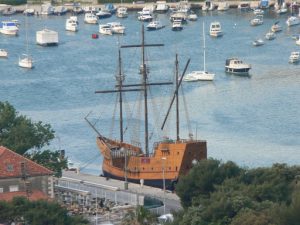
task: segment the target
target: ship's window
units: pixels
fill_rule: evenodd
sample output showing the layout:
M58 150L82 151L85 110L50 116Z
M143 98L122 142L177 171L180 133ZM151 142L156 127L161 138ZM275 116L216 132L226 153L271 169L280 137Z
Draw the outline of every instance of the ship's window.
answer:
M171 170L171 167L169 167L169 170Z
M175 169L176 169L177 172L178 168L177 165Z
M153 170L153 166L151 169Z
M142 169L144 170L144 166Z
M4 192L4 188L0 187L0 193L3 193Z
M177 152L177 155L179 155L179 152Z

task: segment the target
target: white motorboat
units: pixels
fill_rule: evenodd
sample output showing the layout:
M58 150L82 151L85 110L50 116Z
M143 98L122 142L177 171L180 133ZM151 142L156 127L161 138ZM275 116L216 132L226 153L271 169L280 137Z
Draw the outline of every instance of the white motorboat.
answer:
M206 71L206 54L205 37L205 30L204 21L203 23L203 68L204 66L203 71L193 71L185 76L183 79L183 81L210 81L214 80L214 77L216 75L210 72Z
M156 20L151 22L146 26L147 30L156 30L161 29L165 27L159 20Z
M94 15L100 11L100 8L99 7L91 6L87 6L83 7L84 14L85 13L90 13L94 14Z
M42 29L44 30L38 31L36 33L36 42L38 45L47 46L53 46L58 45L59 42L58 37L58 32L52 30L46 29Z
M210 25L210 36L217 37L219 37L223 36L223 32L222 31L220 22L212 22Z
M158 13L165 13L169 10L169 6L167 5L166 1L157 1L156 4L155 12Z
M17 12L15 8L10 6L6 8L2 11L2 15L6 16L10 16L16 13Z
M75 32L78 31L78 23L77 16L72 16L66 20L66 23L65 28L67 31L71 31Z
M258 8L253 10L254 15L263 15L264 14L264 10Z
M152 14L148 13L143 13L142 15L141 13L138 17L138 20L145 22L149 22L153 20L153 18Z
M68 9L66 7L62 6L56 6L54 9L53 14L56 15L65 15L67 13Z
M300 45L300 38L298 36L298 39L296 41L296 45Z
M98 17L92 13L86 13L84 18L84 22L90 24L97 24L98 22Z
M274 40L276 38L276 34L274 32L270 31L267 33L266 32L265 38L268 40Z
M198 18L197 14L192 11L191 12L188 16L189 17L187 17L189 21L196 21Z
M172 24L172 30L175 31L179 31L183 30L182 21L180 20L174 20Z
M119 7L118 7L117 11L116 16L120 18L124 18L128 17L128 15L127 8L123 6Z
M283 2L281 6L282 7L279 7L276 11L277 14L284 14L288 12L288 10L287 6L285 2Z
M124 34L125 32L125 28L126 30L125 26L124 26L119 22L111 22L106 24L109 25L111 29L113 34Z
M287 20L286 22L287 26L292 26L300 24L300 18L296 16L290 16Z
M28 8L24 10L23 13L23 14L27 16L31 16L35 14L35 9L33 8Z
M107 24L100 24L99 27L99 33L105 35L112 35L112 31L111 27Z
M101 19L108 18L112 16L112 13L106 9L101 9L100 11L96 13L96 17L97 15L99 19Z
M0 49L0 58L7 58L8 56L8 52L6 50L2 49Z
M19 57L19 60L18 65L23 68L32 69L33 67L33 59L31 58L32 57L26 54L23 54L23 55Z
M255 46L260 46L264 45L264 43L263 39L260 38L255 40L251 43Z
M187 21L188 15L187 17L187 13L179 12L174 12L176 13L172 13L170 16L170 20L173 22L175 20L181 20L182 23Z
M41 9L40 14L43 15L52 15L54 12L54 8L50 3L46 3L41 5Z
M19 29L16 23L17 22L9 21L1 21L0 26L0 33L7 35L12 35L16 36L18 33Z
M295 51L293 52L291 52L291 54L289 58L289 63L298 63L300 60L300 52L296 51L298 52Z
M257 15L255 18L250 21L250 23L252 26L256 26L264 24L263 23L263 15Z
M225 11L229 9L229 5L226 1L222 1L218 3L218 7L217 10L220 11Z
M280 22L278 21L274 23L271 27L271 31L275 33L278 32L282 31L282 27L278 24Z
M212 0L205 0L204 4L202 6L202 11L210 11L214 10L215 6L215 5Z
M238 6L238 8L242 11L249 11L251 8L251 6L249 2L241 2Z
M225 71L229 73L245 75L248 75L249 73L250 68L251 70L251 65L249 64L244 63L243 61L237 58L230 58L226 60L225 65Z

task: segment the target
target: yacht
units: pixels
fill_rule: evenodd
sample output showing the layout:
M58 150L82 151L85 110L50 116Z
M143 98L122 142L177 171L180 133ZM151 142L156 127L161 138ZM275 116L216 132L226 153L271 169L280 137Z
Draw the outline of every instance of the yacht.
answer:
M116 16L120 18L124 18L128 17L128 15L127 8L122 6L121 8L120 6L117 10Z
M271 27L271 31L275 33L278 32L282 31L282 27L278 24L280 22L278 21L274 23Z
M192 11L191 12L188 16L189 17L187 17L189 21L196 21L198 18L197 14Z
M300 18L296 16L291 16L287 19L286 23L288 26L292 26L300 24Z
M33 8L28 8L24 10L23 13L25 16L31 16L35 14L35 9Z
M8 52L6 50L2 49L0 49L0 58L7 58L8 56Z
M266 32L265 38L268 40L274 40L276 38L276 34L274 32L270 31L267 33Z
M221 2L220 3L219 1L217 10L220 11L225 11L229 9L229 4L225 1Z
M40 14L43 15L52 15L54 12L54 8L50 3L46 3L41 5L41 9Z
M112 14L109 10L105 9L101 9L100 11L96 13L96 17L97 15L99 19L101 19L108 18L112 16Z
M155 12L158 13L165 13L169 10L169 6L167 5L166 1L157 1L156 4Z
M250 21L250 24L253 26L262 25L263 23L263 15L257 15L255 18Z
M291 52L291 54L289 58L289 63L298 63L300 60L300 52L296 51L298 52Z
M251 6L249 2L241 2L238 6L238 8L242 11L249 11L251 8Z
M138 16L138 20L145 22L149 22L153 20L153 18L152 14L144 12L145 13L143 13Z
M172 30L175 31L181 31L183 29L182 22L181 20L174 20L172 24Z
M237 74L241 74L248 75L250 68L251 70L251 65L249 64L244 63L243 61L237 58L230 58L226 60L225 65L225 71L229 73Z
M65 28L67 31L71 31L75 32L78 31L78 23L77 16L72 16L66 20L66 23Z
M170 20L173 22L175 20L181 20L182 23L186 22L188 17L187 14L188 13L178 12L174 12L176 13L172 13L170 16Z
M206 0L203 5L202 7L202 11L210 11L214 10L215 6L215 4L210 0Z
M255 40L251 43L255 46L260 46L264 45L264 43L263 39L260 38Z
M0 24L0 33L8 35L12 35L16 36L18 33L19 29L16 23L12 21L2 21Z
M56 15L65 15L67 12L68 11L67 8L66 8L63 6L58 6L54 8L53 14Z
M33 67L33 59L29 56L30 55L24 54L23 55L19 57L19 60L18 65L23 68L32 69Z
M156 20L151 22L146 26L147 30L156 30L161 29L165 27L159 20Z
M85 13L91 13L95 14L99 12L100 10L100 8L98 7L90 6L87 6L83 7L84 14Z
M124 34L125 32L125 26L124 26L119 22L111 22L106 24L109 25L112 31L112 33L117 34Z
M84 22L90 24L96 24L98 23L98 19L97 16L92 13L86 13L84 18Z
M221 24L218 22L212 22L210 25L210 36L216 37L220 37L224 34L223 33L221 29Z
M99 27L99 33L105 35L112 35L112 31L111 27L107 24L100 24Z

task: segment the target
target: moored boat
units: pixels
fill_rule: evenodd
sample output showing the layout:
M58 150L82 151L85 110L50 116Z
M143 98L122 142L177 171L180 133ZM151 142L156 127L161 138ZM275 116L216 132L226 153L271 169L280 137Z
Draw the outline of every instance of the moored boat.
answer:
M18 35L19 29L16 23L17 22L9 21L1 21L0 26L0 33L7 35L11 35L14 36Z
M52 30L46 29L42 29L44 30L38 31L36 33L36 42L38 45L47 46L51 46L58 45L58 32Z
M274 32L270 31L266 33L265 38L268 40L274 40L276 38L276 34Z
M180 20L174 20L172 24L172 31L179 31L183 30L182 21Z
M7 58L8 56L8 52L4 49L0 49L0 58Z
M85 23L90 24L96 24L98 23L98 19L97 16L92 13L85 13L84 20Z
M282 31L282 27L278 24L280 22L278 21L274 23L271 27L271 31L275 33L278 32Z
M300 60L300 52L298 51L294 51L292 52L291 53L291 54L289 58L289 63L298 63Z
M263 23L263 15L257 15L255 18L250 21L250 23L252 26L256 26L264 24Z
M66 20L65 28L67 31L71 31L75 32L78 31L78 23L77 16L72 16Z
M106 24L109 25L111 29L113 34L125 34L125 28L126 30L125 26L124 26L119 22L111 22Z
M251 70L251 65L249 64L244 63L243 61L237 58L228 58L230 59L226 59L225 66L225 71L229 73L245 75L248 75L249 73L250 68Z
M165 27L159 20L156 20L151 22L146 26L147 30L156 30L161 29Z
M214 21L216 22L212 22L210 25L210 36L216 37L220 37L223 36L223 32L222 31L220 22Z
M100 24L99 27L99 33L105 35L112 35L112 31L111 27L107 24Z
M255 46L260 46L264 45L264 43L263 39L260 38L255 40L251 43Z

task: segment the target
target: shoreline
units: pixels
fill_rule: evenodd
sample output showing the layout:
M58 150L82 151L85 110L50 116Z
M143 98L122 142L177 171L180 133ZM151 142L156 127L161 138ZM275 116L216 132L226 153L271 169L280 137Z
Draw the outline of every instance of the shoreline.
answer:
M112 3L117 7L121 5L124 6L128 8L128 11L136 11L141 10L146 6L150 6L157 3L153 2L151 3L140 3L136 4L132 3L122 3L124 4L118 3ZM247 2L250 3L251 8L259 7L258 6L260 1L253 1L249 0L251 1L225 1L229 4L229 8L238 8L239 3L243 3ZM191 2L190 5L191 5L191 9L201 9L205 3L206 2ZM88 6L93 6L101 8L103 8L105 4L101 4L81 3L80 5L81 7ZM20 5L16 6L12 6L13 7L17 10L17 13L21 13L26 9L26 5ZM40 12L41 8L41 4L30 4L29 8L33 8L34 9L38 12ZM167 2L166 4L170 7L176 6L179 2ZM67 3L62 6L66 7L69 12L73 7L73 5L68 5L71 3ZM5 9L5 8L10 7L10 5L0 4L0 12ZM268 3L270 7L274 6L275 2L275 0L273 0ZM218 6L219 3L224 1L215 1L214 3ZM288 6L290 3L291 5L291 1L287 1Z

